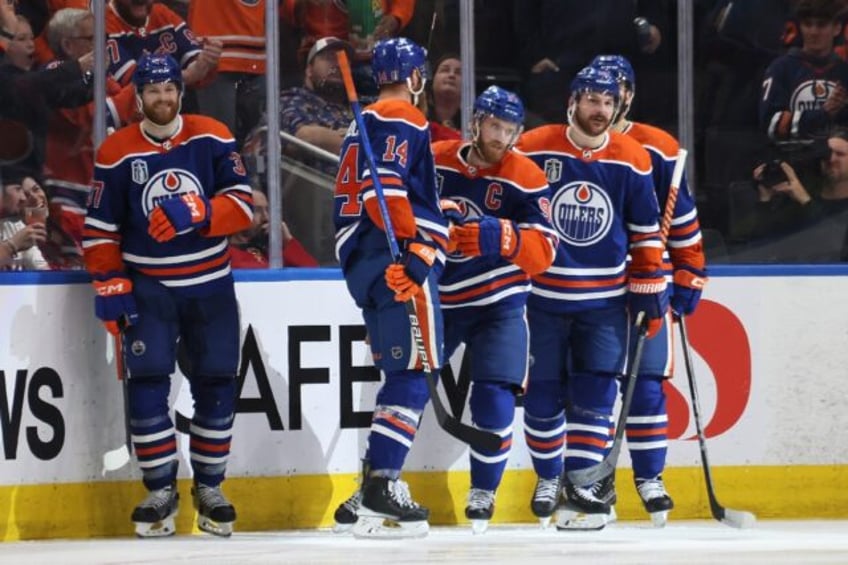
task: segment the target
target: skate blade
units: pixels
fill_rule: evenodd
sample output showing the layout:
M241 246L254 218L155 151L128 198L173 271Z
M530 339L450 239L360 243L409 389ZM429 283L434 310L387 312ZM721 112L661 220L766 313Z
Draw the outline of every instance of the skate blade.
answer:
M380 539L396 539L419 538L426 537L429 531L429 524L427 521L407 522L398 522L384 516L364 516L360 515L357 523L353 526L352 531L355 538Z
M470 520L473 535L474 534L477 535L483 534L488 530L489 520L477 519Z
M561 510L557 512L556 527L558 531L598 531L603 529L608 522L609 515L603 514L588 514L576 512L572 510Z
M231 537L233 530L233 522L217 522L205 516L198 515L197 524L198 528L203 531L210 534L221 537Z
M617 521L617 514L615 508L615 506L610 506L610 513L607 519L606 524L610 524Z
M176 516L176 512L172 515L167 517L163 520L151 523L145 522L134 522L136 536L140 538L152 538L173 536L176 532L174 516Z
M333 528L331 532L341 534L350 532L355 525L355 522L351 523L344 523L334 522Z
M550 516L546 517L538 517L541 529L546 529L549 527L552 518Z
M667 523L669 511L664 511L649 513L650 518L652 523L655 528L664 528Z

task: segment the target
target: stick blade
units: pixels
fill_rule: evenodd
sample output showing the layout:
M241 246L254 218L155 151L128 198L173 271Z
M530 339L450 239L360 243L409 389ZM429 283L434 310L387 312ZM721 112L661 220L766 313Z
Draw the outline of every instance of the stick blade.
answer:
M724 524L739 529L748 529L753 527L756 523L756 516L752 513L746 511L742 511L730 509L724 509L724 517L719 520Z
M123 445L118 448L104 453L102 460L102 468L101 475L105 476L107 472L119 470L130 462L131 457L126 445Z
M607 477L615 472L615 466L609 461L605 459L596 465L587 468L570 471L566 473L567 478L572 484L583 487L593 484Z

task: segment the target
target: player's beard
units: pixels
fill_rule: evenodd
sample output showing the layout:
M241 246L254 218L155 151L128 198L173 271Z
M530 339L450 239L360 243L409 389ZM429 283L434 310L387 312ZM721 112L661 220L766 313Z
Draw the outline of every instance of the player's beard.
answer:
M603 134L610 127L610 120L600 112L596 112L584 119L579 113L575 112L574 119L578 127L587 135L591 137L595 137Z
M179 112L179 103L173 103L170 101L159 101L151 105L144 105L143 110L144 116L151 122L157 125L165 126L173 122Z
M474 148L480 158L490 165L493 165L500 162L503 158L507 150L506 146L498 142L491 141L486 143L481 142L477 142L474 144Z

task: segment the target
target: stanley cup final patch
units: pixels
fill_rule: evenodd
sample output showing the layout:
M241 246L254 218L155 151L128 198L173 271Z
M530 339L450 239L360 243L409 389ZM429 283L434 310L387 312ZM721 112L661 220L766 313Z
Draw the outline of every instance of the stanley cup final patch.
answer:
M139 159L131 161L131 173L133 181L137 184L145 184L149 177L147 165L146 161Z
M562 162L556 159L546 159L544 163L544 170L548 183L551 184L558 182L561 178L562 172Z

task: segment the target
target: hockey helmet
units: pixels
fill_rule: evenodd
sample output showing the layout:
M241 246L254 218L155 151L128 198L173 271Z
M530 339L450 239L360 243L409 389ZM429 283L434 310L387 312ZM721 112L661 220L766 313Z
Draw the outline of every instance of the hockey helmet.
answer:
M488 87L484 92L479 95L475 101L473 108L475 116L480 115L491 115L500 119L522 125L524 121L524 108L521 99L515 94L500 87L494 85Z
M138 92L140 93L144 85L167 82L175 83L180 90L182 90L182 71L179 65L175 59L169 55L165 54L145 54L139 60L132 78Z
M606 71L613 75L620 83L624 81L626 88L633 89L635 85L635 73L631 64L627 58L621 55L598 55L592 61L590 66Z
M372 62L372 71L374 79L378 86L388 84L404 82L412 76L414 70L418 69L423 79L427 79L426 58L427 54L425 49L407 38L399 37L379 41L374 46Z
M571 94L576 96L584 92L596 92L611 95L614 99L617 106L620 101L620 92L617 80L610 72L589 66L579 71L571 83Z

